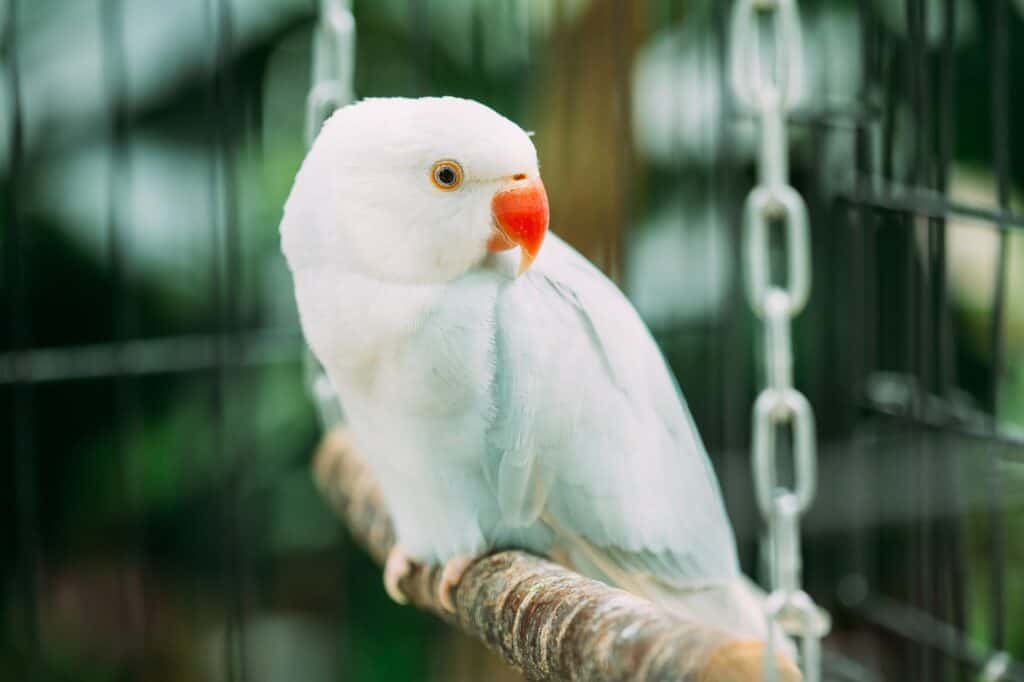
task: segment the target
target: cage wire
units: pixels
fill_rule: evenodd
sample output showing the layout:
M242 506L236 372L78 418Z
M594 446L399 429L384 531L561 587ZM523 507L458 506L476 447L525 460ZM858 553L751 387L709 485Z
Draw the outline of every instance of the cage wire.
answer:
M160 18L183 37L181 75L153 86L135 61L151 53L136 36L152 28L141 5L112 0L61 6L10 0L3 4L4 174L3 281L4 340L0 372L5 428L7 525L17 559L3 572L6 627L0 662L34 680L54 676L53 652L66 630L54 617L54 599L77 552L117 559L112 590L85 580L81 589L108 605L134 662L165 655L167 603L156 588L163 564L212 582L204 622L218 624L206 670L211 679L252 680L274 587L261 542L269 524L261 509L287 472L305 468L304 453L268 462L276 443L253 423L301 423L289 448L308 452L316 431L311 415L260 397L266 385L299 397L302 382L266 383L276 369L299 378L303 347L295 319L261 312L258 253L276 250L276 214L255 211L249 168L262 165L273 50L302 30L302 51L318 40L308 118L291 118L296 134L353 95L336 81L351 68L354 33L335 46L324 36L347 11L345 3L236 3L212 0L161 8ZM833 633L824 642L824 680L1024 680L1020 527L1024 430L1008 419L1008 380L1015 376L1010 282L1024 265L1012 252L1024 220L1014 196L1024 163L1010 125L1021 104L1010 80L1022 57L1012 47L1024 33L1021 16L1009 1L909 0L889 3L799 3L807 42L828 40L833 6L854 25L856 87L840 98L807 84L789 115L793 184L806 199L812 230L814 296L793 330L796 382L819 414L820 493L804 522L805 588L835 615ZM673 230L689 229L694 201L719 218L703 255L717 264L708 277L741 278L741 199L754 182L748 116L728 83L731 3L553 3L547 24L536 22L537 4L516 0L470 3L465 56L441 50L452 6L413 0L406 3L354 3L352 14L362 27L355 75L362 94L435 94L447 88L517 108L532 126L557 125L541 158L558 158L569 193L587 181L570 130L586 115L587 44L572 27L593 21L610 37L612 139L600 143L621 173L624 200L588 256L628 285L643 224L659 197L679 198ZM749 466L749 409L757 384L757 334L738 285L704 295L704 314L652 327L686 393L721 479L748 573L762 560ZM672 159L645 178L637 170L636 43L687 28L703 30L700 101L719 103L699 154L666 143ZM160 127L182 129L205 169L194 207L161 205L160 211L205 216L190 238L205 245L176 270L152 270L144 255L141 140ZM70 273L39 198L59 157L44 131L70 148L103 138L102 252ZM33 88L40 60L62 58L38 47L49 14L96 22L100 99L72 107ZM76 526L70 479L87 471L79 460L115 468L117 485L102 491L119 510L84 530ZM141 456L164 409L194 402L201 418L181 418L160 453L176 462L176 484L151 506L153 460ZM979 272L969 273L988 299L971 309L955 298L963 286L957 249L980 243L990 250ZM150 288L173 278L188 279L196 312L185 322L155 303ZM673 81L655 93L675 114L669 133L682 136L693 92ZM409 67L397 77L373 68L375 58L400 45ZM964 157L991 168L978 190L953 173ZM335 625L353 636L364 620L335 596ZM515 41L509 67L487 50L499 37ZM499 73L473 89L448 74ZM315 571L351 560L332 550ZM259 4L277 11L269 24L249 10ZM634 40L639 4L645 16L644 36ZM176 500L193 515L164 513ZM302 110L305 91L294 90L293 109ZM345 590L336 580L319 597ZM184 107L166 92L187 93ZM545 119L542 99L557 113Z

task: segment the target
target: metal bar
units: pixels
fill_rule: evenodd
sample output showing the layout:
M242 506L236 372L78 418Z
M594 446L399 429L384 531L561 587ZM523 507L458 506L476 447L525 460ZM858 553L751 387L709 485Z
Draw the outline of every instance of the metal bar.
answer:
M1024 215L1012 212L1009 208L997 210L976 206L950 199L930 190L907 188L890 183L884 186L885 193L880 194L875 191L858 191L840 192L835 199L854 205L865 205L876 209L893 212L903 212L926 218L947 219L958 218L988 223L991 228L1006 232L1010 230L1024 230ZM872 179L872 183L877 185L877 181Z
M720 447L724 479L749 481L747 458L750 427L746 410L740 407L752 389L752 357L746 341L753 338L746 316L740 313L745 309L742 286L734 286L727 289L728 302L717 309L714 323L716 336L725 352L719 352L715 369ZM716 33L719 37L717 54L719 98L722 103L721 121L734 121L739 115L736 99L729 82L729 65L728 41L730 17L728 3L719 2L712 5L711 13ZM731 207L735 202L730 200L735 194L735 181L740 172L733 160L733 140L726 125L717 126L717 148L721 161L715 164L709 183L709 198ZM729 237L724 241L729 251L729 269L738 276L744 271L741 246L740 210L737 206L723 217ZM767 576L767 553L758 545L757 552L760 563L755 567L761 579ZM755 521L756 534L760 534L760 528Z
M857 104L844 104L804 105L793 109L787 116L789 123L796 127L828 128L853 131L859 126L876 122L883 114L881 109L863 103Z
M209 334L133 340L117 344L103 344L33 349L0 354L0 385L42 383L103 378L124 375L134 376L202 371L217 368L216 348L221 342L218 334ZM249 332L236 338L238 352L225 360L239 368L299 362L294 353L303 347L301 333L293 330L264 330Z
M9 426L8 431L14 470L14 494L17 513L16 528L16 555L18 559L18 588L23 619L20 624L27 661L27 679L36 679L40 670L40 635L38 605L39 588L38 576L42 567L33 440L35 426L32 387L25 382L14 382L10 392L12 406L8 414ZM8 301L6 332L8 348L16 352L31 344L31 319L26 278L28 245L21 221L20 203L24 165L22 93L18 48L18 0L9 0L4 24L3 47L9 107L9 166L5 186L6 198L4 275Z
M886 199L890 195L888 188L895 184L896 112L900 102L899 90L901 77L900 56L890 34L883 29L877 19L872 28L874 37L878 43L876 78L883 91L883 116L881 124L881 147L878 171L855 185L864 187L857 196L859 200L881 182ZM890 323L885 297L890 289L889 276L886 266L894 237L890 231L881 228L896 221L873 210L871 223L873 279L872 303L876 312L873 316L874 328L881 335ZM880 367L892 366L894 351L881 341L887 336L883 334L876 342L873 366ZM875 584L903 588L895 571L882 569L881 565L875 565L873 577ZM906 660L912 657L913 647L905 645L899 649L899 672L906 676ZM852 205L867 209L877 208L864 201L853 201ZM890 299L890 305L899 305L899 294ZM879 469L872 466L872 472Z
M725 453L723 379L725 373L722 350L713 342L728 339L729 331L722 322L725 312L709 288L707 297L709 317L695 325L676 325L663 336L667 345L675 341L674 334L685 336L692 334L697 339L701 366L707 369L703 389L707 407L705 423L705 434L711 442L707 445L716 470L728 475L728 458ZM720 204L721 184L724 162L714 161L702 167L704 199L712 211ZM681 154L676 157L671 170L672 187L683 197L686 184L693 176L687 173L685 158ZM727 238L719 240L711 240L707 256L710 262L720 264L728 260L729 244L736 243ZM683 13L681 3L667 3L665 10L665 25L675 31L679 31L683 21L674 15ZM725 35L712 11L708 20L713 36L710 45L719 47L720 53L724 55ZM681 111L685 96L678 82L673 82L670 93L664 93L671 101L671 111ZM720 71L715 73L719 99L723 103L728 95L725 85L727 75L721 67L721 62L716 62ZM687 202L683 199L678 206L678 228L681 232L687 228ZM713 149L724 150L725 141L721 126L717 126L710 141ZM676 139L683 139L682 117L673 117L673 134ZM726 220L720 229L729 230L735 221Z
M955 159L956 119L955 78L956 71L955 48L957 0L943 0L942 22L944 27L940 67L939 97L941 112L939 119L939 150L936 180L936 191L948 200L948 192L950 168ZM947 248L947 220L945 216L932 216L938 228L937 241L935 248L935 262L937 282L935 287L937 322L938 361L935 368L939 392L943 393L949 385L955 385L952 323L949 316L946 252Z
M872 284L870 247L873 242L873 232L869 227L873 221L873 212L865 206L850 207L849 222L857 224L851 236L851 253L852 257L850 286L854 328L862 330L863 342L847 349L854 356L851 383L855 395L861 391L874 360L870 347L873 337L873 317L871 313L869 288ZM872 544L869 540L867 525L859 511L850 521L851 571L873 580L869 567L873 562ZM849 457L854 464L853 491L862 509L866 506L870 497L870 461L866 444L858 438L849 442ZM859 96L865 101L869 95L872 70L872 32L869 26L871 15L865 4L858 4L858 15L862 27L861 34L862 80ZM859 122L854 131L854 161L857 181L862 184L871 165L868 123ZM850 401L849 408L854 414L851 420L851 428L855 428L856 416L856 399Z
M921 311L917 301L922 278L916 254L916 245L919 231L916 216L909 214L898 215L898 222L907 228L898 236L903 257L905 299L903 307L905 370L921 381L920 355L923 333L920 327ZM919 513L918 520L908 525L907 571L903 577L910 603L922 610L926 609L927 553L927 514ZM921 46L918 18L920 11L920 0L908 0L905 4L909 54L904 61L912 114L915 120L922 115L923 103L921 92L920 64L918 60ZM929 464L919 431L913 431L911 443L911 456L922 474L909 480L908 493L915 497L920 513L926 508L927 491L925 485ZM909 658L904 663L909 666L909 679L926 680L930 677L928 650L917 641L913 641ZM910 136L913 152L909 181L912 186L919 186L922 174L923 136L919 125L903 134ZM911 415L918 415L920 402L915 399L910 402ZM897 137L891 142L895 148Z
M997 200L1001 211L1008 211L1010 198L1009 157L1010 132L1009 127L1009 79L1008 0L997 0L994 4L992 32L993 37L992 138L993 161L997 180ZM1002 477L995 459L991 457L989 522L992 536L990 570L993 641L996 648L1001 649L1005 646L1006 635L1005 612L1006 529L1002 509ZM1005 288L1007 265L1007 232L1001 229L998 245L998 252L991 310L991 333L989 343L992 364L990 401L994 425L999 423L1001 382L1005 367L1005 341L1004 327L1006 295Z
M974 440L984 441L994 445L1004 446L1008 449L1024 447L1024 435L1009 435L1001 434L995 435L981 427L948 422L934 417L924 416L912 417L900 412L894 412L878 405L861 405L866 411L908 424L926 427L930 429L960 436Z
M102 68L105 94L110 111L110 150L106 192L107 212L107 244L112 292L111 302L113 351L119 356L124 352L123 343L133 335L136 325L130 309L127 270L131 245L122 214L125 196L130 193L130 158L127 145L127 118L124 104L128 95L124 35L124 0L104 0L99 5L100 33L102 37ZM121 468L121 495L125 508L131 510L128 521L133 542L129 550L140 561L145 547L145 525L136 492L139 488L135 477L129 442L132 432L141 432L140 402L134 383L126 373L113 376L113 447ZM118 585L125 605L133 602L139 605L141 616L138 635L143 657L147 650L147 625L148 613L144 590L138 589L135 583Z
M221 207L223 197L220 183L219 126L210 126L208 153L209 157L210 219L210 276L211 298L215 305L217 319L214 336L215 342L212 348L212 367L215 371L211 379L212 449L214 456L223 456L227 449L226 402L226 377L224 371L227 355L226 350L224 320ZM236 659L233 655L233 642L237 635L231 603L226 598L223 646L224 650L224 668L228 682L234 682L238 679ZM213 60L207 96L210 120L219 115L219 87L217 74L220 68L220 52L217 46L218 37L216 28L209 28ZM218 0L207 0L207 21L214 26ZM229 594L233 586L226 574L222 576L222 586L224 594ZM228 565L229 559L222 556L222 565Z
M879 312L879 304L882 290L880 282L878 216L876 212L865 206L862 210L865 228L863 236L865 240L865 249L864 278L865 282L864 301L867 311L864 316L865 322L865 371L861 376L859 390L863 392L870 372L881 366L880 333L882 322ZM871 535L868 539L868 551L865 559L868 569L867 575L874 585L881 579L880 554L877 550L879 542L878 529L870 528ZM864 452L865 492L865 500L871 500L871 477L877 474L878 468L869 448L862 448ZM873 150L867 135L865 141L869 162L879 164L879 156ZM868 428L871 436L877 437L877 430L872 422ZM881 64L880 58L876 58L877 66Z
M906 76L910 91L911 104L915 123L911 129L913 140L913 160L911 170L911 184L916 187L930 187L928 161L930 124L928 94L928 69L925 27L926 23L926 4L921 0L908 0L906 4L906 18L910 56L905 60Z
M204 107L207 121L205 145L208 158L207 175L209 218L208 234L210 259L208 263L210 296L218 313L222 310L222 286L220 193L219 153L219 126L208 124L218 116L219 91L217 74L220 67L220 52L217 46L218 34L217 9L216 0L205 0L203 8L207 43L210 47ZM216 370L210 384L211 416L211 449L214 454L224 452L224 385L222 373L225 358L222 326L217 324L210 336L214 341L210 348L209 368ZM234 681L234 667L229 655L225 667L228 680ZM229 613L225 636L226 643L230 638L231 633Z
M969 639L961 632L927 613L879 595L867 595L858 603L850 606L868 621L890 632L915 643L931 648L978 671L984 669L994 657L1001 652L997 649L988 649ZM1024 682L1024 667L1018 662L1010 659L1004 675L998 678L1001 682Z
M216 342L214 346L213 409L213 444L216 455L225 458L231 467L234 462L234 441L231 426L230 402L233 376L230 359L235 344L236 322L235 309L238 293L236 285L237 267L235 250L237 246L233 166L232 125L231 116L234 94L231 82L231 25L230 8L225 0L208 0L206 10L212 62L208 85L208 107L210 115L211 261L211 286L216 318ZM244 587L239 575L238 476L232 476L224 493L220 519L226 539L223 548L223 587L225 616L224 653L226 676L231 682L245 680L244 624L242 591Z
M896 117L897 88L899 69L899 56L896 50L889 48L887 68L883 69L885 100L884 115L882 127L882 177L890 181L894 179L894 160Z
M908 25L912 55L907 61L910 68L908 79L911 84L914 117L916 124L913 128L915 139L912 185L931 189L933 182L933 132L930 111L930 64L926 32L928 7L924 0L912 0L908 5ZM935 381L932 365L935 359L933 344L935 329L932 323L935 312L934 299L928 294L935 291L934 267L936 239L935 218L929 217L911 233L910 254L918 265L911 313L915 323L914 364L920 385L927 391L933 390ZM929 515L922 513L916 531L918 537L919 559L916 584L918 604L926 613L937 614L940 606L936 601L937 546L934 540L936 523ZM919 431L915 442L919 474L917 481L920 509L925 510L932 508L937 467L931 452L922 442ZM944 682L945 676L940 653L922 648L919 655L921 674L919 678ZM919 232L923 232L925 251L922 257L917 257L916 243ZM919 401L914 401L915 414L923 408Z
M126 117L122 102L126 94L126 80L123 35L123 11L122 0L104 0L100 4L100 28L102 39L102 66L105 93L110 107L110 166L107 177L107 254L111 271L113 323L112 340L119 342L129 336L126 299L125 272L125 256L127 236L120 213L120 198L126 191L127 174L121 171L129 160L126 151ZM116 406L119 424L123 416L120 407ZM117 399L118 403L123 399L120 394ZM118 382L122 390L123 384Z
M942 494L949 502L954 514L940 526L940 543L945 549L939 560L940 568L944 568L938 581L940 593L948 595L948 614L955 629L960 632L967 632L968 567L961 528L964 509L956 466L944 461L944 472L940 483ZM955 78L956 71L955 48L957 17L957 0L944 0L942 11L943 34L940 67L939 99L941 110L939 124L939 160L937 168L937 190L948 197L950 167L955 159L956 119ZM934 290L935 300L937 359L936 366L936 393L944 395L950 385L955 385L954 337L948 302L947 267L946 259L947 243L947 220L935 217L934 222L938 230L934 256L936 282ZM969 680L971 672L969 665L960 661L955 671L954 679Z
M936 396L925 393L914 387L907 387L907 395L904 401L897 402L868 399L861 404L861 408L884 415L932 425L936 428L954 430L964 435L1013 447L1024 445L1024 430L996 424L990 416L969 406L956 406ZM915 412L908 407L913 400L921 404L922 408Z

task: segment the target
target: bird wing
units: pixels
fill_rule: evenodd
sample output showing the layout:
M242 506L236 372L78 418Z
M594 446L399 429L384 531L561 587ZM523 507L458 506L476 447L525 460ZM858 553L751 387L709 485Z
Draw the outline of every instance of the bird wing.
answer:
M681 394L649 332L623 294L590 263L552 234L539 260L527 274L508 283L499 294L496 313L496 373L493 388L495 415L488 435L487 472L498 499L503 522L513 528L541 521L549 526L577 562L621 585L624 581L613 573L644 574L674 585L697 585L733 579L738 573L735 544L714 473Z

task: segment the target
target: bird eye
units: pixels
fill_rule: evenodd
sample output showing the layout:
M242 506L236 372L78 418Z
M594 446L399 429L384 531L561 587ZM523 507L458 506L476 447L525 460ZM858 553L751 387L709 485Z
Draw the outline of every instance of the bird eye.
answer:
M461 185L463 178L463 169L458 163L452 160L442 160L433 164L431 172L431 178L434 185L439 189L446 191L450 191L457 188Z

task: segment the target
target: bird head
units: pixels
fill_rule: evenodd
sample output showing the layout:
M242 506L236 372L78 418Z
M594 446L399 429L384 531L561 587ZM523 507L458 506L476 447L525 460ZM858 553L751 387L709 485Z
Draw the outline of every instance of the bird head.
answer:
M527 133L510 120L475 101L444 97L415 99L392 98L368 99L338 110L322 128L298 174L287 203L281 229L283 247L292 269L313 266L340 267L387 281L415 283L445 282L456 278L484 260L489 253L518 247L521 251L519 274L530 266L542 245L549 221L548 199L539 175L536 151Z

